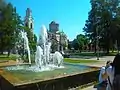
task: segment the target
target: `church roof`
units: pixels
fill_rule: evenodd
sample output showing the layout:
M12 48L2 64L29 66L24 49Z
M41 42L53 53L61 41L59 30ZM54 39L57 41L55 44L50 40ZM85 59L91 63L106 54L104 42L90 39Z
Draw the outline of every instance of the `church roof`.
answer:
M55 22L56 21L51 21L50 25L51 24L59 24Z
M55 21L50 22L53 24L55 24Z
M26 10L31 12L31 9L30 8L26 8L28 9Z

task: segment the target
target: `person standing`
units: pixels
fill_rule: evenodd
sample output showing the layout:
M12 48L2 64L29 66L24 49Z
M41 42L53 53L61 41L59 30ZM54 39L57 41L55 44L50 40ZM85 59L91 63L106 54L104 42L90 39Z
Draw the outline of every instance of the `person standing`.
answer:
M105 72L106 68L108 68L110 65L111 61L110 60L106 62L106 66L102 66L100 70L99 79L99 83L97 89L98 90L106 90L107 84L108 82L106 77L104 77Z
M107 86L106 90L120 90L120 54L117 54L114 59L112 65L111 63L111 67L110 65L106 70L106 72L104 76L108 76L108 80L109 82Z

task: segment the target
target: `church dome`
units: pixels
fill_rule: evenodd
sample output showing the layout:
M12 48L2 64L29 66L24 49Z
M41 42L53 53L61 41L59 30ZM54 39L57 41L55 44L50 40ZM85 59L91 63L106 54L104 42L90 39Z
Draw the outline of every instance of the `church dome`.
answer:
M51 24L56 24L56 22L54 21L52 21Z
M51 21L50 25L51 24L59 24L55 22L56 21Z

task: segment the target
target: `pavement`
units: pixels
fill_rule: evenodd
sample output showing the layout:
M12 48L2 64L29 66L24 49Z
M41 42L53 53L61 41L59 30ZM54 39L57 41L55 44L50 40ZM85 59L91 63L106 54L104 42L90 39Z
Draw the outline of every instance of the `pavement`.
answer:
M73 57L69 57L73 59L77 59L90 60L97 60L97 57L93 56L71 56ZM113 60L115 56L101 56L100 58L99 56L99 61L104 61Z
M105 57L100 57L100 59L98 63L88 64L87 65L91 66L100 67L105 66L106 62L106 61L111 60L112 62L115 56L103 56ZM85 88L81 89L76 89L79 90L96 90L98 89L94 88L93 89L94 85L90 86L89 86ZM91 59L86 59L89 60L95 60L97 58L93 58Z
M9 66L19 64L14 60L5 60L4 62L0 62L0 67ZM18 63L20 64L29 64L27 63L23 63L22 61L20 62Z
M95 88L93 88L93 86L90 86L81 90L98 90Z

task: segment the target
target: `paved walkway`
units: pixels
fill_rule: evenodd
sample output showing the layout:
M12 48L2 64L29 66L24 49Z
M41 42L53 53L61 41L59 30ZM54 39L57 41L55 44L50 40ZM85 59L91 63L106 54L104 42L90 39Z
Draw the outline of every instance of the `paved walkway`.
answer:
M89 60L97 60L97 57L91 56L74 56L70 58L74 59L78 59ZM99 61L104 61L113 60L114 58L114 56L101 56L103 57L99 57Z
M93 86L90 86L81 90L98 90L95 88L93 88Z
M111 60L111 62L114 58L114 56L105 56L99 59L101 60L98 61L101 61L97 63L93 63L92 65L90 64L88 64L86 65L93 66L101 67L105 65L106 61ZM97 90L96 88L93 88L93 84L92 86L87 87L81 90ZM96 59L94 58L90 60L93 60L94 60ZM82 89L78 89L80 90ZM91 59L88 59L89 60Z
M80 63L82 64L90 66L100 67L105 66L106 62L109 60L111 60L111 62L114 58L114 56L103 56L102 58L101 56L99 60L98 60L99 61L91 64L92 63ZM76 57L78 58L72 58L74 61L74 59L77 60L75 59L80 60L78 59L82 60L80 59L89 60L96 60L98 59L95 57L91 58L93 57L86 59L79 57L80 58ZM87 57L89 57L88 55Z
M0 67L7 66L16 65L18 63L14 60L7 60L9 61L1 62L0 63ZM19 64L27 64L29 63L25 63L19 62Z

